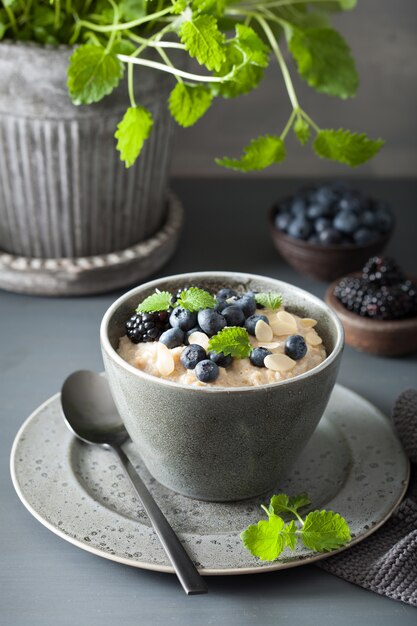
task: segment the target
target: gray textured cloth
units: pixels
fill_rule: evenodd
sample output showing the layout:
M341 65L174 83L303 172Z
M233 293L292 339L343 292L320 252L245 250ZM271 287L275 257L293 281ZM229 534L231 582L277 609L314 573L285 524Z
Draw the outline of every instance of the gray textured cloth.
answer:
M395 404L393 412L393 421L398 434L411 461L411 477L410 484L404 499L386 523L377 531L367 539L348 550L320 562L319 567L348 581L387 597L417 606L417 390L409 389L401 394Z

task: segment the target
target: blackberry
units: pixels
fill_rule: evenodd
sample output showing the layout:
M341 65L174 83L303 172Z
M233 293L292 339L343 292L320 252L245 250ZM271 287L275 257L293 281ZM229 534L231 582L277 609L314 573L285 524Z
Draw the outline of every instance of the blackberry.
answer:
M389 257L380 257L376 256L369 259L362 271L362 278L369 283L380 286L387 285L396 285L406 280L405 275L394 260Z
M143 313L135 313L126 323L126 333L129 339L134 343L149 342L158 340L162 333L170 328L169 321L169 312L165 311L159 311L161 312Z
M363 298L366 292L366 285L364 279L362 278L351 276L346 276L339 281L334 290L334 294L347 309L353 312L362 315L361 311Z

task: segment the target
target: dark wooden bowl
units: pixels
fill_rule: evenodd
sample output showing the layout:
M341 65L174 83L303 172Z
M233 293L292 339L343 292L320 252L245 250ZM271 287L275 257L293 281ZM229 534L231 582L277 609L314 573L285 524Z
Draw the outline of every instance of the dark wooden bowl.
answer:
M270 226L274 245L284 259L295 269L301 273L322 281L330 281L354 271L360 270L370 257L380 254L390 239L392 231L383 235L375 241L365 245L346 244L340 245L323 245L313 244L287 235L275 228L274 219L277 209L273 207L270 213Z
M362 317L346 309L334 294L334 289L338 281L334 281L328 288L325 295L325 301L336 313L342 322L345 332L345 343L359 350L381 356L392 357L401 356L417 352L417 317L401 320L387 321L374 320L370 318ZM409 278L415 282L416 278Z

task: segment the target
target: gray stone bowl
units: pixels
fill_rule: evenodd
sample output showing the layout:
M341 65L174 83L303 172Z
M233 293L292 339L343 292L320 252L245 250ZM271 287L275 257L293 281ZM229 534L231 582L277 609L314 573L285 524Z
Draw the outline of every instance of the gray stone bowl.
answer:
M175 491L193 498L211 501L231 501L253 497L271 491L289 471L313 433L324 411L336 380L343 348L343 328L337 317L325 303L307 292L284 282L256 275L227 272L202 272L166 277L149 282L129 291L109 307L101 323L100 336L105 369L116 405L131 437L151 474L162 484ZM188 285L195 285L215 292L222 287L231 287L241 292L249 290L263 291L272 290L283 294L285 307L293 313L318 319L317 329L322 338L328 357L312 370L291 379L254 387L198 387L181 384L150 375L128 364L116 352L119 339L125 333L124 324L140 302L156 289L174 291Z

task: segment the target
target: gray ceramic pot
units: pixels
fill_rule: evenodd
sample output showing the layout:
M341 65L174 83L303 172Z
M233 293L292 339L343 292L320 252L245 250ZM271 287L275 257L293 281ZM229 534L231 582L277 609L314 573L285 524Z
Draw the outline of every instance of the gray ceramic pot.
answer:
M172 121L165 102L173 85L172 77L160 72L141 70L139 102L151 110L154 120L154 128L136 165L126 171L115 148L114 132L128 104L127 88L125 82L112 94L95 105L75 107L69 98L66 85L68 60L73 48L65 46L54 47L4 41L0 46L0 251L22 256L50 258L100 255L125 249L152 236L163 224L166 213L166 186L173 131Z
M106 312L101 325L101 344L105 368L116 404L128 430L151 474L164 485L184 495L203 500L224 501L253 497L271 490L288 472L314 431L324 411L336 379L343 347L343 329L337 317L325 303L307 292L283 282L255 275L224 272L205 272L173 276L149 282L130 291L115 302ZM140 301L156 289L173 291L189 283L215 291L226 285L239 290L280 291L289 310L318 320L317 329L323 340L328 356L324 362L308 372L293 379L256 387L225 388L188 386L151 376L133 367L119 357L116 351L119 338L124 334L124 324Z

